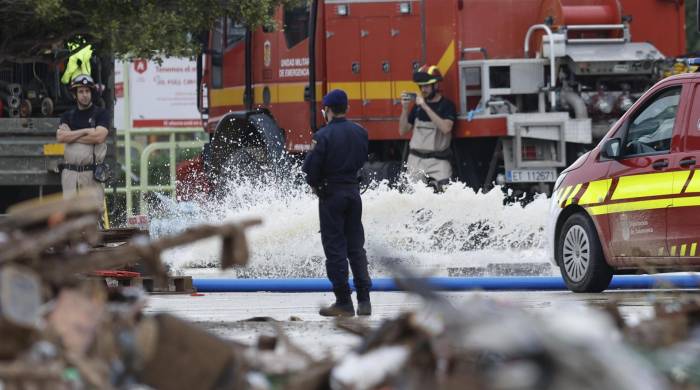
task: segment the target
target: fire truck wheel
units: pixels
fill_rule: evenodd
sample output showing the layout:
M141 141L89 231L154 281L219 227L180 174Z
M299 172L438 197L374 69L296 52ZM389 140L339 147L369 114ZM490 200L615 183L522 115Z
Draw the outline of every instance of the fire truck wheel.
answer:
M583 213L577 213L570 216L563 225L560 231L557 246L557 255L561 273L568 288L574 292L601 292L609 286L614 271L606 262L596 230L591 219Z

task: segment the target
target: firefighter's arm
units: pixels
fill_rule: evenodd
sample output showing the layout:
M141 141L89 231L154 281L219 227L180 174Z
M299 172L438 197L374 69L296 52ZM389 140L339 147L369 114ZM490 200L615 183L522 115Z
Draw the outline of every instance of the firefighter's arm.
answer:
M433 123L435 123L439 131L445 134L451 133L454 121L447 119L441 118L435 111L430 108L428 104L421 104L421 108L425 110L426 113L429 117Z
M85 131L85 135L76 141L77 142L90 145L104 143L108 135L108 131L105 127L101 126L97 126L96 128L90 128L80 130Z
M58 129L56 134L56 138L57 142L61 143L70 144L76 142L87 134L85 132L80 130L76 131L72 131L66 124L61 124Z
M413 126L408 121L410 110L409 108L411 104L412 100L408 93L404 91L401 95L401 101L402 109L399 120L399 134L402 136L406 134L411 131Z
M321 184L322 174L322 165L325 157L326 149L324 138L315 136L312 142L312 148L306 156L301 170L306 174L306 182L311 186L315 188Z
M410 132L411 131L413 126L409 123L408 118L409 114L407 109L402 109L399 120L399 134L402 136Z

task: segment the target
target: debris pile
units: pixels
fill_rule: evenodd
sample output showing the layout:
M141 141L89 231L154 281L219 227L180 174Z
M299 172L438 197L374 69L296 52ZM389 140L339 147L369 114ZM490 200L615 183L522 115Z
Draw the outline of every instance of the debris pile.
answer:
M177 235L154 240L136 236L121 245L102 246L97 223L99 205L85 192L76 200L27 204L15 207L0 225L0 388L7 389L272 389L488 389L498 390L517 389L700 389L700 300L691 295L682 295L671 304L656 304L654 317L631 326L624 321L616 305L583 311L562 309L547 318L501 302L475 297L459 307L396 264L392 267L402 288L422 297L426 304L421 310L405 313L373 327L360 320L338 319L337 326L362 338L357 347L342 357L317 359L287 338L280 323L263 316L253 321L270 321L277 330L275 336L261 335L254 346L223 340L197 326L167 314L144 315L145 293L138 287L107 288L101 279L85 277L91 272L140 262L157 277L167 277L159 256L163 250L209 237L222 237L221 267L245 266L248 256L244 230L258 221L192 228Z
M164 250L210 237L221 237L221 264L223 268L245 265L249 258L244 229L260 222L255 220L229 224L197 226L176 235L151 241L147 236L135 236L122 244L103 246L98 225L100 202L94 193L83 191L77 198L33 201L14 206L0 223L0 389L61 389L156 388L160 389L197 388L245 388L235 384L246 379L240 376L244 350L242 345L222 340L193 325L169 315L144 316L142 310L145 305L145 294L139 287L108 288L103 280L89 276L93 271L114 269L138 263L147 269L154 278L164 279L168 277L160 256Z
M656 302L653 316L632 325L623 319L616 304L609 304L603 311L596 308L562 308L547 316L532 313L511 305L476 296L458 307L431 290L425 282L411 277L397 280L406 289L422 296L425 302L424 309L385 322L374 330L353 322L340 322L339 326L363 337L360 346L334 364L330 370L328 384L331 389L530 389L700 389L700 298L693 294L678 293L671 303Z

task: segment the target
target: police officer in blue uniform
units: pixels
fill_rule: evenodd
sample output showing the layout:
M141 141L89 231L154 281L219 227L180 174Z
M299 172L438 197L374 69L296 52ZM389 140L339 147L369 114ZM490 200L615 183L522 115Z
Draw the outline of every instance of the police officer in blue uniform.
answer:
M319 313L323 316L354 316L355 312L351 297L351 291L348 282L348 261L353 274L358 303L357 315L371 315L370 292L372 283L369 275L367 258L364 248L364 232L361 219L362 213L362 204L359 187L358 172L368 160L368 133L364 128L346 119L348 99L344 91L337 89L329 92L322 100L323 107L322 112L327 125L314 134L311 151L307 155L302 168L307 181L319 198L319 211L322 243L326 259L327 274L333 286L336 302L330 306L322 308Z

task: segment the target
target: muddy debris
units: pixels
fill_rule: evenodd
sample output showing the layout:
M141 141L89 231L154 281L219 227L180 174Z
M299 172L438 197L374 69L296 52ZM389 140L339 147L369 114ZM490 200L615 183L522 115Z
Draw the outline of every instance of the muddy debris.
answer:
M168 278L167 270L160 258L164 250L212 237L220 237L222 244L220 264L222 268L243 266L249 261L245 230L261 221L249 220L226 224L197 226L172 236L151 240L148 236L118 231L102 231L97 228L101 204L93 192L83 191L74 199L46 198L13 206L0 224L0 389L87 389L134 388L178 389L205 388L247 388L247 378L239 374L247 364L244 355L248 347L223 340L192 324L169 315L145 316L142 311L147 297L142 289L128 286L107 286L104 279L95 277L95 272L139 265L156 278Z
M246 321L269 323L275 333L262 335L251 345L221 339L199 326L168 314L146 315L143 311L148 297L139 286L106 286L104 281L90 276L93 271L140 263L157 277L168 277L160 256L164 250L210 237L222 237L221 267L245 266L249 255L244 230L260 221L198 226L158 240L122 232L100 232L97 227L99 204L87 192L70 201L59 199L16 206L0 224L0 388L5 389L320 389L484 389L488 390L563 389L700 389L700 298L681 293L672 304L656 304L654 317L632 325L626 323L615 305L578 311L564 308L549 316L537 315L505 303L476 296L458 307L394 261L385 263L400 287L423 298L424 306L373 325L361 320L340 319L335 323L338 330L360 336L359 344L344 356L316 358L286 336L282 323L263 314ZM105 246L105 237L122 241Z

